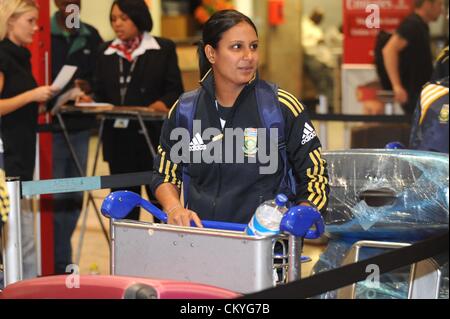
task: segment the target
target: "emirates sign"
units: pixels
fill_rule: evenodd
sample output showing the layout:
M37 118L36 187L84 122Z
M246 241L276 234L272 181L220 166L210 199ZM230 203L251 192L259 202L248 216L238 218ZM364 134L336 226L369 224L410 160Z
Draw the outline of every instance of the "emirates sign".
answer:
M344 23L343 27L344 35L344 63L349 64L372 64L374 59L373 53L375 42L375 38L380 30L391 32L395 31L403 19L413 11L413 0L343 0L343 19Z

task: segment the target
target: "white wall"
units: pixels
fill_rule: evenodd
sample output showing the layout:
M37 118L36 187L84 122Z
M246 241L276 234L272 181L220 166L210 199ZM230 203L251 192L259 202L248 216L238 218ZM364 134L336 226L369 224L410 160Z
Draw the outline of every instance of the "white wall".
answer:
M236 9L246 15L252 19L254 15L253 0L234 0L233 3Z

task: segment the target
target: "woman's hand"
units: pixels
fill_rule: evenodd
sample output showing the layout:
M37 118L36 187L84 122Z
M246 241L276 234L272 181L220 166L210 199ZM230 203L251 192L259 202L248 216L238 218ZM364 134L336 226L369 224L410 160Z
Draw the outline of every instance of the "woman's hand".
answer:
M42 86L29 91L31 101L41 103L47 102L49 100L56 94L57 94L58 90L53 89L51 86Z
M76 79L74 82L76 88L77 87L78 88L86 94L90 94L92 92L92 88L88 81L80 79Z
M203 226L200 219L196 213L188 209L183 208L181 205L175 209L169 210L168 214L168 224L173 225L188 227L192 226L190 224L191 220L193 220L197 227L202 228L203 228Z
M394 94L394 98L396 102L403 104L407 102L409 98L408 95L407 91L401 86L395 86L393 89Z
M161 101L157 101L149 105L148 109L150 109L152 111L160 112L164 113L168 113L169 111L169 110L165 104Z
M89 96L83 93L83 94L78 95L75 99L75 104L84 103L91 103L95 101Z

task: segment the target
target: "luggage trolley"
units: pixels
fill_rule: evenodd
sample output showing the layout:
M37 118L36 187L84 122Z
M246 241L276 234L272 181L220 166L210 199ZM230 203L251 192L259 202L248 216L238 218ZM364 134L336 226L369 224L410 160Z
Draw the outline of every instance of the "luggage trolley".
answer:
M307 220L308 226L297 227L288 234L268 237L248 236L243 231L247 225L202 221L205 228L187 227L120 220L134 207L141 206L162 220L167 220L165 214L136 194L129 192L116 192L108 196L102 206L103 215L111 218L111 274L121 276L145 277L194 282L223 288L242 293L250 293L266 289L280 284L301 279L301 253L303 238L299 235L305 228L304 238L319 238L323 232L322 220L319 212L315 230L307 231L311 225L311 219ZM130 201L130 196L134 198L131 205L123 204Z

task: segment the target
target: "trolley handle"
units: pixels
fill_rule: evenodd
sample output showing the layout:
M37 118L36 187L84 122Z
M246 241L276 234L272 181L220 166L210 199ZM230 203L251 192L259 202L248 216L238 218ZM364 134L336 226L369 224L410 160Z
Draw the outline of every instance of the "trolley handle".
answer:
M202 225L206 228L221 230L238 231L244 231L247 225L243 224L232 223L226 222L211 221L207 220L202 220ZM167 214L151 203L144 199L142 199L142 207L152 214L157 218L161 220L166 224L168 220ZM191 221L191 226L196 227L195 221Z
M314 208L307 206L294 206L284 216L281 222L280 230L287 232L291 235L298 237L309 239L316 239L322 236L324 232L324 224L320 213ZM102 205L101 210L104 216L116 219L124 219L135 207L141 207L166 224L168 220L167 214L151 203L135 193L127 191L119 191L112 193L106 197ZM205 228L244 232L247 226L246 224L202 220L202 223ZM310 230L312 225L315 225L315 230ZM191 221L191 226L195 226L195 222Z
M296 237L300 237L308 239L318 239L324 234L325 228L323 219L319 211L313 207L300 205L302 206L295 206L289 209L287 213L284 215L280 225L280 230L288 233ZM310 229L314 225L316 229Z
M139 195L133 192L125 191L117 191L119 192L114 192L107 196L102 204L101 211L104 216L116 219L124 219L135 207L141 207L166 224L168 220L167 214L150 202L144 199ZM206 228L235 231L244 231L247 225L243 224L202 220L202 224ZM191 222L191 226L196 226L192 220Z
M247 225L243 224L224 222L202 220L202 225L206 228L221 230L238 231L244 231ZM151 214L165 223L168 221L168 217L166 213L162 211L157 207L150 202L146 200L141 198L141 206ZM191 221L191 226L196 227L195 221Z

